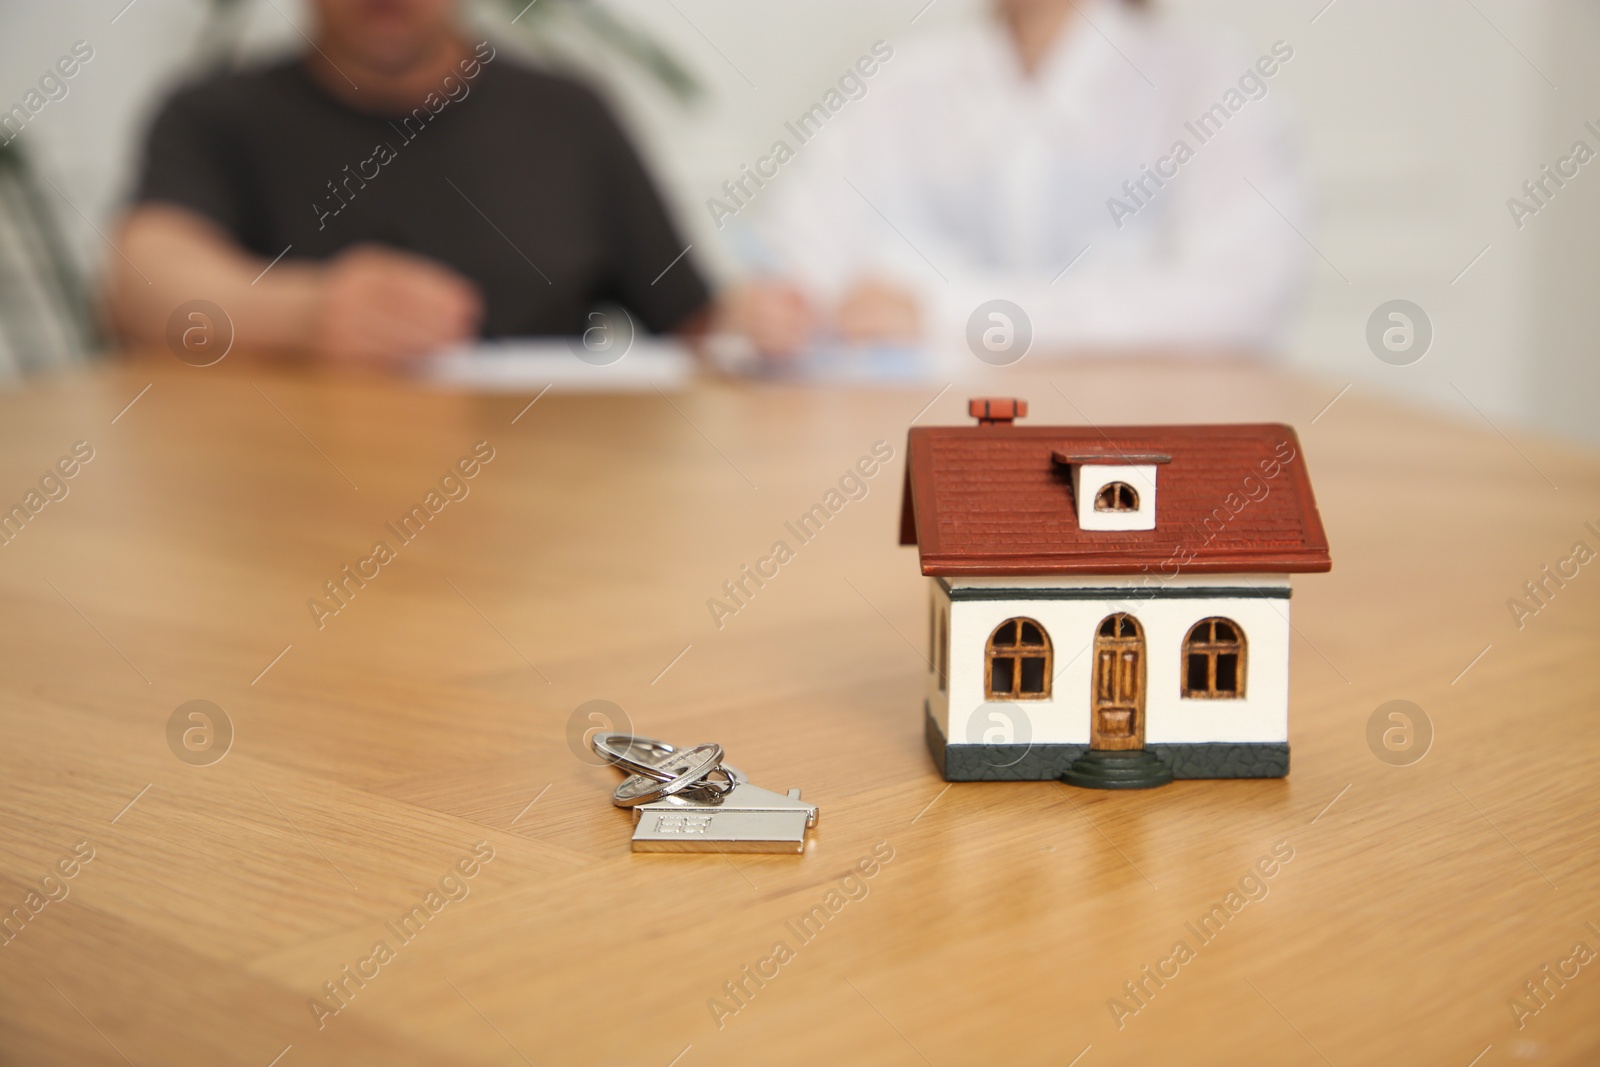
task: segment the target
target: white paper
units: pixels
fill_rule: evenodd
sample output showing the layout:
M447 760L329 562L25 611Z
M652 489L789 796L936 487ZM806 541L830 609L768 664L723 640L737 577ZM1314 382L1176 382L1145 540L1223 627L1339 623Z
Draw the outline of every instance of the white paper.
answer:
M696 372L696 360L684 344L672 339L637 338L615 362L602 364L581 359L566 339L528 338L486 342L439 354L425 362L419 370L424 379L443 388L490 392L515 392L538 391L550 386L552 393L682 391Z

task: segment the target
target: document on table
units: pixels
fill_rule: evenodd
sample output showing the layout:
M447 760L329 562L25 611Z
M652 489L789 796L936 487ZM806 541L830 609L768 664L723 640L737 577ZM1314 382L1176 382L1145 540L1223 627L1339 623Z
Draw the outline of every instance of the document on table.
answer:
M638 338L613 362L599 362L611 354L579 356L582 345L565 339L526 338L484 342L439 354L423 364L420 373L424 379L443 388L490 392L522 392L550 387L555 392L624 392L675 391L683 389L696 371L695 358L685 345L673 339Z
M576 339L524 338L483 342L437 354L421 366L421 378L441 388L485 392L528 392L549 388L556 393L682 391L700 368L687 344L672 338L637 337L621 356L587 351ZM920 348L896 346L851 346L823 343L792 359L765 359L736 339L714 338L710 346L712 366L725 374L759 381L813 385L898 386L949 380L956 373L949 363Z
M937 353L918 345L884 344L854 345L824 338L817 339L803 352L791 358L763 357L741 338L713 337L708 347L712 364L726 374L763 381L814 385L903 386L950 379L949 360L941 359Z

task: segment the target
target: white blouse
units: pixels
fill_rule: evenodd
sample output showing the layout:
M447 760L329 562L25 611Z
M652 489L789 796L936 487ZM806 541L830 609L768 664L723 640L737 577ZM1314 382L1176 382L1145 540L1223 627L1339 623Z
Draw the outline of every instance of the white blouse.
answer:
M1031 320L1035 347L1242 347L1270 352L1280 345L1308 267L1307 200L1280 103L1282 68L1293 63L1293 43L1278 42L1259 57L1111 0L1079 3L1081 14L1031 80L1023 74L1007 31L994 19L899 46L866 83L867 95L849 102L803 145L752 205L766 267L789 273L825 299L835 299L861 278L876 277L907 287L919 297L936 346L958 344L976 307L998 297L1018 304Z

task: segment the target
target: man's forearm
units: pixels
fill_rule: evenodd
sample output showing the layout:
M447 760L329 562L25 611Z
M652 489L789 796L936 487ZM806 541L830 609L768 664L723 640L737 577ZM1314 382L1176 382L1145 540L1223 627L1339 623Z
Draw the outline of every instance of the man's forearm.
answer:
M203 217L177 207L146 205L135 208L121 225L118 242L121 255L113 258L107 282L107 304L115 331L128 343L150 345L164 343L168 320L177 307L196 299L209 300L223 309L233 326L235 347L255 351L301 349L310 345L314 332L318 290L322 268L289 262L272 264L239 248L228 235Z

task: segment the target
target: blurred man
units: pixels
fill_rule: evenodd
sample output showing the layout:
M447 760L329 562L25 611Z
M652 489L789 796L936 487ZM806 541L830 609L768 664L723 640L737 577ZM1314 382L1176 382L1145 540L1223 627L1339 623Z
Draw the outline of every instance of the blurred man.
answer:
M1177 29L1121 0L997 0L984 24L904 45L884 64L867 96L833 119L761 197L767 223L758 229L771 270L735 294L730 319L768 353L790 354L824 338L863 343L930 341L939 346L961 345L974 310L997 297L1013 301L1031 318L1035 348L1269 350L1279 346L1303 276L1308 249L1287 220L1303 218L1304 198L1273 83L1294 52L1284 41L1257 57Z
M246 73L228 74L180 91L162 109L149 136L134 206L121 226L109 293L114 320L126 336L149 343L161 338L173 309L194 298L211 300L229 313L239 349L298 351L329 360L392 366L476 336L579 334L592 324L585 317L598 301L618 302L650 331L686 330L703 313L709 295L638 157L605 105L572 81L533 71L486 43L470 44L456 27L456 0L311 0L317 19L310 50L300 58Z

